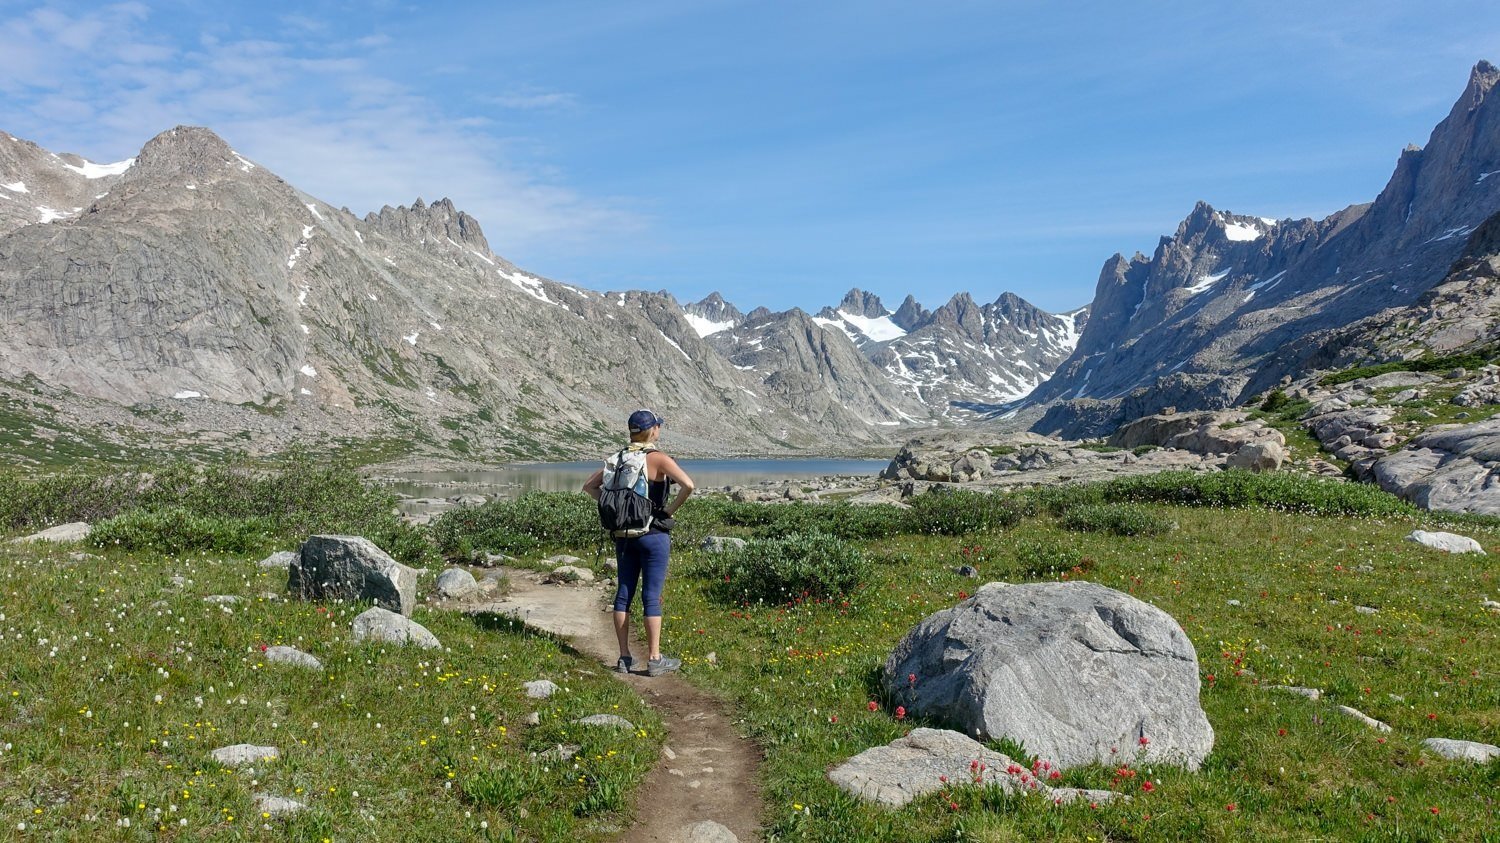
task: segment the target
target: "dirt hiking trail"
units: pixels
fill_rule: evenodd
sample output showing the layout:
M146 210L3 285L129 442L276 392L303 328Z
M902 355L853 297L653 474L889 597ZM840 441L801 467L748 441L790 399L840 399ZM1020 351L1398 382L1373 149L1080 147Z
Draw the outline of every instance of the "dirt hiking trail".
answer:
M662 757L637 791L633 823L618 839L627 843L723 843L758 840L762 807L758 777L761 754L757 747L738 733L720 701L674 674L651 679L642 672L619 676L660 714L668 733ZM500 599L468 607L465 611L510 616L531 628L569 639L579 651L598 658L611 672L618 658L617 645L601 589L590 586L542 584L538 573L506 568L511 590ZM644 663L645 645L638 642L633 648L639 665ZM639 615L632 616L633 631L640 631Z

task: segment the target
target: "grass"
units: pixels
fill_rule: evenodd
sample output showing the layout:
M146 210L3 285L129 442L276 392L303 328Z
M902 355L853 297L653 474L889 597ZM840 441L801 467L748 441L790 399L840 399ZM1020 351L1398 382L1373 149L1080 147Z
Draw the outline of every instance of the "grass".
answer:
M687 656L687 676L734 699L753 737L766 748L770 836L786 840L1131 840L1486 839L1500 767L1443 762L1421 752L1420 738L1437 735L1500 743L1500 691L1490 655L1500 647L1500 618L1479 609L1483 595L1497 592L1493 566L1419 549L1401 540L1412 523L1286 513L1143 505L1180 528L1159 538L1066 533L1047 517L1032 518L1003 534L962 537L904 536L869 549L878 564L869 585L848 603L724 608L705 595L708 583L669 578L670 642ZM956 789L945 799L930 797L897 812L859 805L823 779L823 770L871 746L888 742L923 721L895 718L880 702L876 674L892 646L919 618L963 599L976 584L950 572L960 563L978 566L981 580L1033 580L1038 545L1066 561L1087 561L1088 579L1137 595L1179 619L1199 650L1205 709L1218 734L1214 753L1199 774L1161 767L1116 785L1111 768L1071 770L1061 783L1128 790L1138 798L1127 806L1094 810ZM1384 737L1337 715L1328 703L1314 703L1259 687L1269 683L1309 684L1394 726ZM1489 527L1476 535L1489 544L1500 535ZM1379 608L1375 616L1357 614L1356 604ZM1149 795L1138 788L1145 777L1157 786ZM1044 578L1077 576L1065 568Z
M281 600L286 575L243 559L112 552L100 558L0 547L0 793L0 826L6 839L416 840L604 840L624 826L630 793L659 755L660 720L622 684L553 640L447 613L419 611L415 617L446 645L441 652L353 642L349 622L364 606ZM236 743L275 744L283 757L239 773L208 759L210 749ZM263 646L292 645L320 657L327 670L317 673L264 661ZM310 808L288 819L269 819L254 811L253 792L290 796ZM638 731L576 726L570 720L595 713L617 713L639 726ZM564 689L547 701L526 699L521 682L548 677ZM533 758L560 742L581 746L575 764ZM202 599L215 594L237 594L244 601L224 609ZM531 710L541 713L540 726L523 724Z
M1500 591L1488 559L1433 552L1401 540L1413 527L1450 524L1369 487L1276 475L1177 473L1004 496L945 496L908 512L840 506L745 504L697 498L679 514L663 647L685 658L684 677L728 699L743 730L763 748L766 839L782 841L1125 840L1490 840L1500 767L1441 761L1420 748L1422 737L1452 737L1500 744L1500 686L1492 662L1500 646L1500 618L1479 605ZM619 832L632 790L657 757L659 722L628 689L553 641L435 611L417 615L449 648L440 654L353 644L348 621L362 606L273 601L284 578L223 552L167 558L148 550L111 550L100 558L0 547L0 790L0 829L25 823L44 840L128 835L226 839L602 839ZM1058 784L1124 790L1134 801L1093 809L957 786L893 812L858 803L825 780L826 769L927 721L896 714L881 695L879 669L895 643L921 618L964 599L982 582L1081 579L1124 590L1173 614L1198 648L1203 704L1218 739L1200 772L1123 764L1069 770ZM536 495L438 521L429 540L450 555L509 547L533 555L566 549L588 559L599 546L581 495ZM855 580L761 592L723 587L723 576L817 577L816 555L838 552ZM224 773L204 758L209 747L240 742L275 742L287 756L250 774ZM760 564L736 566L694 550L706 534L737 535L762 543ZM327 674L305 674L262 663L260 645L291 643L325 659ZM269 791L308 801L312 810L288 821L250 815L250 792ZM529 728L519 682L544 676L567 688ZM603 710L642 724L645 734L580 732L566 721ZM534 763L530 755L563 741L585 746L579 769ZM1500 551L1500 521L1465 518L1464 531ZM1393 725L1380 735L1333 710L1342 702ZM1329 695L1319 703L1264 688L1269 684L1312 685ZM222 592L247 598L229 613L201 598ZM765 551L805 549L794 565ZM923 529L921 512L943 522L943 530ZM979 569L977 581L954 573L961 564ZM1105 530L1073 532L1070 517ZM1177 525L1162 533L1130 525ZM997 745L1024 760L1024 747Z

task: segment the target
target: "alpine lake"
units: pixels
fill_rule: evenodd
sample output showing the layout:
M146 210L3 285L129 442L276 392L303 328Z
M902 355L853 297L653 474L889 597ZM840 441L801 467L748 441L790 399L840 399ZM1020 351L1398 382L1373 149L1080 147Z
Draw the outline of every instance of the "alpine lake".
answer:
M389 475L385 480L396 493L403 496L402 510L413 513L439 511L450 499L463 495L482 495L489 498L513 498L530 491L557 492L580 491L585 480L603 464L600 460L570 462L511 464L478 470L401 472ZM766 481L782 481L828 477L872 477L889 465L889 460L817 458L791 459L707 459L679 458L678 463L693 479L699 491L754 485Z

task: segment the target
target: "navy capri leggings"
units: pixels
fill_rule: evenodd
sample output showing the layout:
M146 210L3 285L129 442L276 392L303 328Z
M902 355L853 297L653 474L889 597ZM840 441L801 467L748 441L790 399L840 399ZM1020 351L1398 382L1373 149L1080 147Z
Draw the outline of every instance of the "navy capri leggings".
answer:
M638 579L643 585L641 599L645 617L662 617L661 597L667 572L670 548L670 535L662 532L654 532L638 538L617 538L615 542L618 568L618 585L613 608L617 612L628 612L637 588Z

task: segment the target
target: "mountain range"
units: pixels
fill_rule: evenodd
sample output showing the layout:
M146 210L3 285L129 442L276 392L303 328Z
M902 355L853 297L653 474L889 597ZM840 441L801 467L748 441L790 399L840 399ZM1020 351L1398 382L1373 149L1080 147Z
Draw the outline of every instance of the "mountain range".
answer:
M1242 404L1324 357L1321 350L1347 326L1386 310L1412 304L1444 279L1477 228L1500 209L1500 70L1484 61L1475 65L1465 90L1423 147L1408 146L1400 155L1388 184L1373 202L1349 206L1325 218L1272 220L1220 211L1201 201L1171 236L1163 237L1152 255L1114 256L1102 266L1089 319L1071 356L1025 400L1026 405L1048 409L1036 432L1073 436L1105 434L1124 421L1167 407L1209 409Z
M875 297L858 291L819 315L758 309L746 316L716 296L684 308L667 292L595 292L525 272L492 251L478 221L445 200L383 209L360 218L306 194L242 155L206 128L178 127L153 138L134 159L103 166L0 133L0 378L14 387L31 378L65 396L129 408L138 416L182 415L184 427L264 431L272 419L305 433L395 435L423 447L518 458L588 452L617 438L620 418L642 405L668 416L679 448L708 452L837 451L890 445L908 429L941 423L962 401L998 403L1020 396L1067 355L1082 315L1049 316L1010 294L980 308L965 295L930 313L909 297L899 314L887 314ZM1027 332L1048 340L1032 350Z
M1462 95L1423 147L1407 147L1380 196L1321 219L1273 219L1224 211L1200 202L1153 253L1107 259L1088 307L1049 315L1009 292L983 305L964 292L930 311L910 295L894 311L860 288L820 311L740 309L717 294L683 305L667 292L589 290L522 270L493 251L478 222L447 200L380 209L361 218L300 191L204 128L178 127L151 139L132 160L102 165L0 133L0 401L35 407L41 393L115 429L149 421L177 431L203 430L280 444L304 438L385 437L437 452L520 460L590 454L618 438L620 419L640 405L664 414L678 450L701 453L851 452L884 449L919 430L1027 415L1038 432L1076 437L1104 435L1122 422L1166 408L1214 408L1243 404L1300 371L1356 357L1420 353L1387 324L1427 308L1464 309L1465 285L1448 277L1500 209L1500 69L1480 61Z

